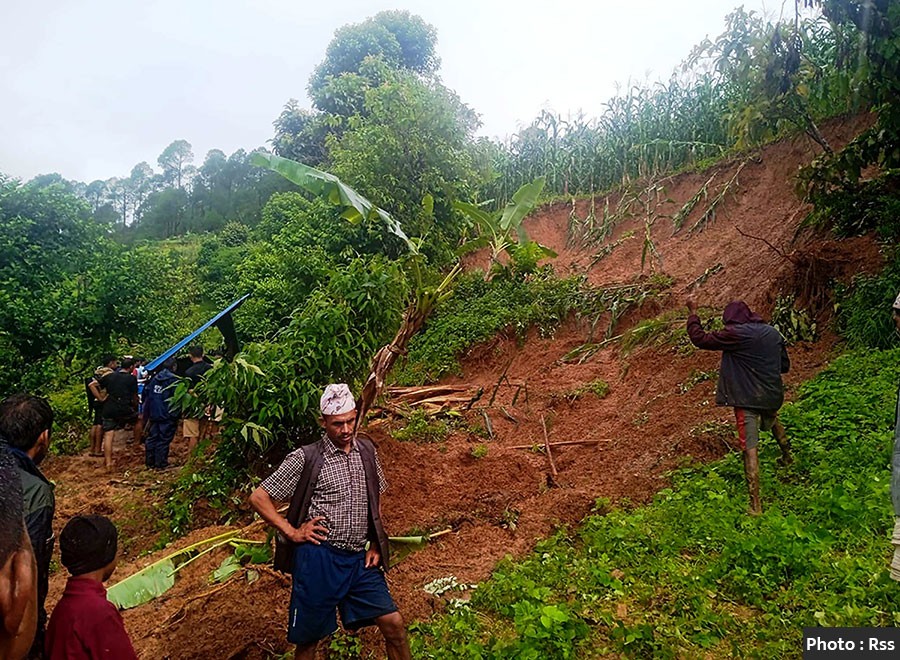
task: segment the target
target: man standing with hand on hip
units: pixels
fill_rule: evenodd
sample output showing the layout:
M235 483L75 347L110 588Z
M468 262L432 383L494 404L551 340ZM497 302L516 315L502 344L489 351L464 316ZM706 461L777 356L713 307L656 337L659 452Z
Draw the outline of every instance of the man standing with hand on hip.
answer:
M293 581L289 619L288 640L297 645L295 659L314 658L317 643L337 630L336 610L340 613L343 626L352 630L376 624L385 640L388 659L403 660L411 657L404 623L388 590L384 573L389 567L388 538L381 521L380 496L387 486L373 442L368 437L354 433L356 405L347 384L336 384L327 386L320 401L324 434L318 442L300 448L287 455L280 467L251 494L250 503L261 516L292 544L291 570ZM287 519L278 513L276 502L292 502Z

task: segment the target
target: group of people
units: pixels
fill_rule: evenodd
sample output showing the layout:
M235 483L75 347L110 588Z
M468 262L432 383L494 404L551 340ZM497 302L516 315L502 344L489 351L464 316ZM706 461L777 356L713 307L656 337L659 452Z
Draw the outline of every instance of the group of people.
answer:
M337 614L345 628L352 630L375 624L382 633L390 660L411 657L404 622L384 580L389 566L389 545L381 514L381 495L388 487L374 442L357 429L357 406L347 384L327 385L320 399L322 439L293 451L250 495L250 504L276 531L276 567L292 575L287 639L296 645L295 658L314 658L318 642L337 631ZM37 467L49 448L53 412L44 400L19 394L0 403L0 535L0 658L21 658L32 643L52 658L134 658L134 652L116 609L106 601L102 585L115 568L116 529L108 520L98 516L75 516L60 534L61 561L72 575L44 633L48 567L53 548L53 488ZM723 329L706 333L696 311L696 301L688 299L687 333L698 348L723 352L715 403L733 408L745 467L751 514L761 514L758 447L761 431L771 431L781 449L783 464L792 462L790 443L777 415L785 397L782 376L790 366L783 336L741 301L730 302L723 314ZM167 363L145 386L144 414L151 427L155 424L164 444L174 433L174 423L159 423L153 397L158 393L163 401L174 377L172 363ZM900 402L898 398L891 494L896 512L894 578L900 578ZM122 378L108 380L114 371L101 375L98 381L109 397L127 397L137 390ZM125 414L104 407L101 417L104 446L108 432L124 429ZM900 295L893 304L893 320L900 334ZM280 502L290 502L285 516Z
M145 366L146 361L139 357L126 357L119 361L113 354L102 357L101 364L85 381L85 389L92 421L89 455L103 458L107 470L112 470L114 446L143 441L146 467L163 471L169 467L169 450L176 433L180 415L178 408L173 403L174 386L180 378L177 374L177 360L172 356L150 374ZM213 366L206 359L202 345L189 348L190 366L185 369L182 376L190 381L190 388L195 387L203 376ZM182 436L187 440L189 452L193 450L206 432L206 417L188 417L182 421Z
M289 454L279 468L250 495L250 503L261 516L278 530L279 548L287 553L281 568L293 576L288 638L297 645L296 658L313 658L319 641L336 631L338 611L345 629L376 625L385 638L389 659L411 658L404 622L384 580L389 563L388 537L382 522L380 496L388 486L374 443L364 434L356 432L356 404L347 384L327 386L320 398L322 438ZM60 533L60 560L71 576L48 621L45 604L53 547L54 488L38 467L49 449L53 412L44 398L16 394L0 404L0 659L43 658L54 660L128 659L137 658L120 614L106 598L104 584L112 575L117 563L117 530L105 516L74 516ZM286 517L278 511L277 501L292 501Z
M117 529L106 517L92 515L72 517L59 536L60 560L70 576L63 594L48 621L45 605L47 596L51 561L55 545L53 522L55 511L54 486L38 468L49 451L54 414L46 399L19 393L0 402L0 624L0 658L15 660L20 658L62 660L110 658L135 659L136 655L119 612L107 599L104 584L114 572L117 561Z

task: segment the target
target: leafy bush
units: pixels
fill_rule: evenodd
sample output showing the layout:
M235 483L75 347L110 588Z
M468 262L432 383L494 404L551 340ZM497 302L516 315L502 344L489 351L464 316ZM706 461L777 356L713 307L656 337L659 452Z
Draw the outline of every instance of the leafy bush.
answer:
M392 433L393 437L401 441L430 442L441 442L447 439L450 430L446 422L432 418L422 409L414 409L410 414L404 427Z
M311 293L306 303L272 341L247 344L231 363L219 359L194 389L197 399L188 393L188 383L182 382L175 387L175 401L178 406L217 405L225 411L221 426L222 438L214 458L193 476L180 481L168 505L172 530L182 534L189 529L194 502L202 499L214 507L225 507L232 492L272 454L276 455L319 436L316 421L321 390L329 381L358 384L368 369L369 361L377 348L386 343L396 330L406 290L397 265L378 259L358 259L342 270L332 272L329 280Z
M83 384L77 383L51 393L48 398L54 413L54 427L52 433L51 451L56 454L68 455L77 453L83 450L88 444L88 433L92 420L87 407L87 400Z
M838 329L852 347L890 348L896 344L897 339L891 315L891 305L900 291L900 249L894 248L891 252L885 267L879 275L859 275L853 278L849 286L837 285L835 289L837 304Z
M554 278L551 270L544 269L530 279L513 279L497 278L486 282L478 271L461 277L453 296L437 310L434 316L427 322L424 331L411 340L408 360L397 373L397 381L408 384L418 384L435 380L447 373L459 371L458 357L467 349L491 338L503 330L511 329L520 339L531 326L537 325L542 336L550 335L571 312L578 309L583 300L583 279L578 277L563 279Z

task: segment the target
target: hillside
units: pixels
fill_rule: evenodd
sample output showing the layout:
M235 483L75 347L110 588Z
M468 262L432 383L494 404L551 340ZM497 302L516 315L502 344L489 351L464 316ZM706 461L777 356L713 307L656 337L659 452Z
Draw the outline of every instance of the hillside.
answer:
M502 556L521 556L558 526L578 524L599 498L644 502L667 483L666 472L687 462L714 460L728 451L730 414L712 403L718 357L715 353L679 351L671 345L639 346L627 353L613 341L579 364L561 359L588 340L587 322L572 318L548 339L531 330L523 343L505 334L470 351L462 360L462 374L444 380L493 390L504 372L511 383L527 384L527 395L514 399L516 389L502 385L488 414L496 437L488 440L466 431L455 431L445 444L416 444L391 438L391 422L372 427L390 484L383 503L390 533L451 528L453 532L403 559L388 575L393 594L408 621L430 616L434 603L421 587L434 579L451 575L466 583L485 579ZM556 202L537 211L525 224L530 236L560 253L553 265L558 274L584 274L591 285L606 287L633 282L654 272L673 281L660 295L625 315L616 326L616 335L644 320L670 313L673 327L682 324L684 297L693 290L701 306L718 311L730 300L742 298L767 318L779 293L814 296L826 282L880 266L879 247L869 237L838 242L795 233L806 211L793 192L793 175L817 153L810 141L798 137L764 147L751 157L720 164L713 170L675 175L662 181L650 237L659 256L641 264L645 221L639 217L621 221L605 244L619 243L607 256L591 265L600 246L573 249L569 244L570 204ZM141 658L266 657L287 651L284 633L288 600L288 579L264 570L252 585L239 578L214 587L205 581L224 556L213 553L191 565L164 597L123 614ZM140 468L140 456L129 455L125 474L106 480L99 465L84 457L51 457L46 464L48 475L58 482L59 530L68 516L89 511L110 515L123 529L125 553L117 577L128 575L166 552L139 557L154 544L152 509L162 487ZM702 232L688 231L710 201L698 203L681 231L674 234L671 219L716 171L714 190L742 168L734 186ZM791 348L792 368L786 379L789 391L827 365L837 338L826 328L815 343L798 343ZM558 476L552 480L546 455L511 447L542 442L542 417L552 442L599 439L598 445L555 448ZM839 147L872 122L864 117L829 123L823 128L831 143ZM610 385L606 397L572 393L599 379ZM223 530L217 527L200 529L176 543L181 546ZM49 607L58 599L65 577L59 571L52 577ZM577 218L588 216L590 203L582 199L574 210ZM480 412L468 411L469 427L485 423ZM474 254L466 263L483 267L486 255ZM614 209L622 193L614 193L607 203ZM484 445L487 454L477 458L472 449ZM598 214L607 201L599 198L594 202Z

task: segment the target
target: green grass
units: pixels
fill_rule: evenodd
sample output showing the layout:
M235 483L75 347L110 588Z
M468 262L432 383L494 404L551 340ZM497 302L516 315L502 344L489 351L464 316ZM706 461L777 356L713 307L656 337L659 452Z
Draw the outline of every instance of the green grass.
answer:
M578 530L563 530L539 544L532 555L520 561L504 560L490 579L475 590L468 604L449 607L447 613L412 628L415 658L540 658L597 657L609 652L629 657L800 657L803 626L900 626L900 589L888 576L892 516L889 489L894 410L900 371L900 350L851 353L836 360L830 368L800 388L797 402L785 407L782 418L794 444L796 460L791 469L776 468L777 446L766 436L761 447L764 514L756 518L746 516L747 501L740 456L735 453L716 463L684 469L674 474L672 488L661 491L650 505L589 516Z

